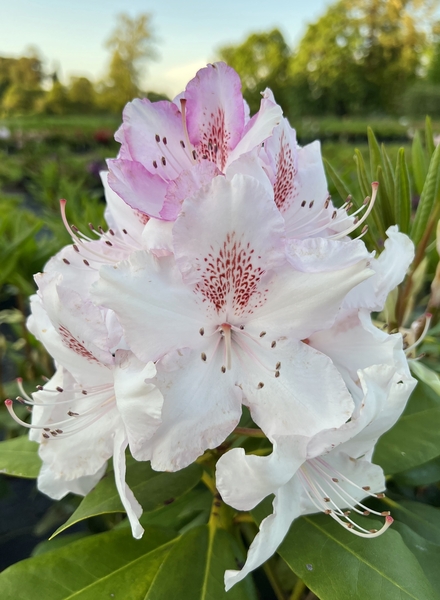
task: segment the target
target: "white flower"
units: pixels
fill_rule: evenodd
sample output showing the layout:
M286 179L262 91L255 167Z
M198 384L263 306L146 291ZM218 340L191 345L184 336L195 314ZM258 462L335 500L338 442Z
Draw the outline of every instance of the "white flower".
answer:
M250 407L253 418L269 434L287 434L301 431L311 436L325 427L338 427L352 412L352 401L339 374L329 359L300 341L316 331L331 326L346 292L370 275L365 257L341 269L337 263L331 273L303 273L294 269L287 260L284 243L284 221L264 186L252 177L236 175L230 180L221 176L184 202L173 230L174 255L158 259L145 252L134 253L129 259L111 267L103 267L93 295L96 302L114 310L124 330L124 336L130 348L141 361L156 361L157 375L152 381L164 395L163 423L138 459L152 459L153 467L160 470L178 469L190 463L206 449L218 446L239 422L242 402Z

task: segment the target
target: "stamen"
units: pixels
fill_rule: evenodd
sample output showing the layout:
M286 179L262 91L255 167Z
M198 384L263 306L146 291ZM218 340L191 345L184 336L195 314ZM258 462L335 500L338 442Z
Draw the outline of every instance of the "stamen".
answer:
M374 206L376 199L379 185L378 182L372 182L372 194L371 199L366 199L365 202L367 202L367 208L362 217L357 222L353 222L353 225L344 231L337 234L330 236L330 238L335 240L343 238L356 229L365 221L371 212Z
M225 349L226 367L229 371L231 368L232 355L231 340L231 327L228 323L221 324L221 330L223 333L225 344Z
M417 340L411 345L405 349L405 354L408 356L409 353L419 345L422 343L426 336L428 332L432 318L432 314L430 313L426 313L425 316L425 323L424 328L421 334Z

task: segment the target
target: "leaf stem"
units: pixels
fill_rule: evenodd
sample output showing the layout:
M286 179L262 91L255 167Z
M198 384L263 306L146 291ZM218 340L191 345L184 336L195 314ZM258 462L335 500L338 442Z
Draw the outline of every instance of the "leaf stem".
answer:
M298 577L298 579L295 585L289 600L301 600L302 597L304 592L307 588L306 584L300 579Z

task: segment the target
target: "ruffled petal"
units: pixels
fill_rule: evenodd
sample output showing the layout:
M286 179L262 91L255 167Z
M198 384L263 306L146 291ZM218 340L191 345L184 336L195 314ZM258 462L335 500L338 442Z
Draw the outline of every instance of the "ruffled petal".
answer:
M126 105L123 112L123 124L124 138L132 160L140 163L150 172L156 174L166 181L174 179L180 171L191 166L192 162L187 149L180 144L185 138L181 114L177 106L173 103L168 101L152 102L145 98L143 99L136 99Z
M340 374L328 357L303 343L294 341L278 340L274 346L269 337L265 345L248 345L249 351L244 348L240 355L241 362L238 380L253 419L271 440L280 435L296 435L311 436L326 428L339 427L349 419L354 407L353 401ZM237 341L237 345L242 345L243 341Z
M230 151L235 148L242 136L244 125L244 110L240 79L237 73L223 62L218 62L198 71L194 79L189 82L185 90L187 123L189 138L195 149L199 158L205 157L217 165L220 170L224 171Z
M220 458L216 466L216 486L225 502L237 510L250 511L266 497L288 482L306 459L308 438L301 436L280 436L273 439L273 452L267 456L246 455L243 448L235 448L229 451Z
M282 118L282 109L274 100L273 96L269 90L264 91L259 110L246 125L241 139L230 154L227 163L229 166L242 155L258 147L270 137L274 129L280 122Z
M136 456L144 445L153 435L161 423L161 415L163 403L163 396L155 386L145 381L155 376L156 369L153 363L143 364L130 351L116 350L116 366L114 370L114 383L117 407L124 425L131 452Z
M258 567L271 557L283 540L289 529L291 524L301 513L301 486L295 477L289 483L279 489L273 502L274 513L263 520L260 525L260 529L249 548L246 562L241 571L227 570L225 573L225 587L227 592L234 585L246 577L250 572Z
M142 235L142 245L144 249L152 253L157 258L173 254L172 235L172 230L174 223L170 221L166 221L152 218L146 225Z
M160 214L164 203L168 184L157 174L152 174L139 162L127 160L115 159L111 159L107 161L109 170L108 181L110 188L117 194L133 209L139 211L145 215L160 218ZM147 223L148 219L144 217L144 222Z
M174 349L185 347L197 347L200 343L201 337L199 330L207 325L206 320L197 305L193 291L182 283L181 275L175 264L173 256L157 259L145 252L136 252L127 260L112 267L103 267L100 272L100 280L92 287L92 295L99 304L110 307L115 311L124 330L126 339L133 352L143 361L156 360Z
M141 538L144 532L143 527L139 524L139 519L142 514L142 508L131 490L125 482L126 470L125 451L127 447L128 443L124 430L119 430L116 434L114 440L114 444L113 463L116 487L130 523L133 537L137 539Z
M375 273L373 277L367 282L362 283L350 292L344 302L344 307L349 308L365 308L371 311L381 311L385 304L386 299L389 293L402 282L410 265L414 258L414 244L407 235L399 232L397 225L388 228L386 232L388 237L384 245L384 250L380 255L378 259L371 262L371 267Z
M57 475L54 471L52 471L49 465L43 463L37 481L37 486L40 491L55 500L60 500L69 493L77 494L82 496L86 496L100 480L106 471L107 463L104 463L100 469L95 474L87 476L79 477L73 480L64 480Z
M317 237L303 240L292 239L287 242L287 252L289 263L297 270L305 272L315 272L332 271L347 267L365 259L370 261L374 258L374 253L369 253L362 240L358 240L340 241Z
M250 302L247 295L254 286L256 293L261 286L258 281L264 273L285 261L282 241L284 226L283 221L266 190L258 181L248 176L236 175L229 181L223 177L214 178L209 188L205 188L184 202L181 215L176 222L173 232L176 260L186 283L199 283L200 294L215 304L214 297L225 287L223 306L228 301L227 295L231 295L236 299L230 298L232 304L236 303L238 294L246 294L246 305Z
M130 241L140 243L142 232L145 226L145 214L133 209L109 186L108 179L109 171L101 171L100 176L104 189L106 202L105 217L110 228L121 235L128 235L123 233L123 230L127 231L130 236Z
M233 372L221 372L222 360L218 352L210 360L204 361L197 351L183 350L170 354L157 364L157 376L149 381L158 387L164 395L164 403L162 413L162 424L151 440L151 452L134 456L140 460L151 458L152 467L157 470L178 470L190 464L207 449L218 447L238 424L241 414L241 390L236 386Z

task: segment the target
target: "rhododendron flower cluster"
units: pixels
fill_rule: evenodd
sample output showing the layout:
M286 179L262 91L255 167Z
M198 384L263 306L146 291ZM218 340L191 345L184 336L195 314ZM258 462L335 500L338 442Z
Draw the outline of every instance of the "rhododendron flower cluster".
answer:
M269 89L263 92L259 113L250 118L237 73L222 62L203 68L173 102L135 99L124 108L123 122L115 136L121 145L118 157L108 161L108 172L102 174L106 197L107 230L92 227L91 238L66 221L64 200L61 213L74 243L60 251L35 278L39 290L32 299L28 327L53 356L56 366L55 376L30 397L22 391L21 401L33 406L30 437L39 443L43 465L38 481L39 489L56 499L70 492L86 495L104 474L108 458L113 458L116 485L136 538L144 532L138 521L142 509L125 482L125 452L159 470L176 471L199 459L206 450L218 448L238 425L245 405L255 425L273 445L267 456L247 455L241 447L218 453L217 486L224 501L239 510L250 510L272 493L274 512L262 522L243 569L225 574L228 588L273 555L295 517L320 510L358 535L374 538L393 521L387 513L382 530L366 530L358 525L352 514L373 512L361 502L365 496L382 494L385 486L381 468L370 461L377 438L397 421L413 388L400 334L389 335L373 326L370 312L382 310L388 293L402 281L414 255L410 239L391 226L383 253L375 258L362 241L363 224L374 204L378 184L372 183L372 197L353 215L350 200L337 209L329 196L318 141L302 148Z

